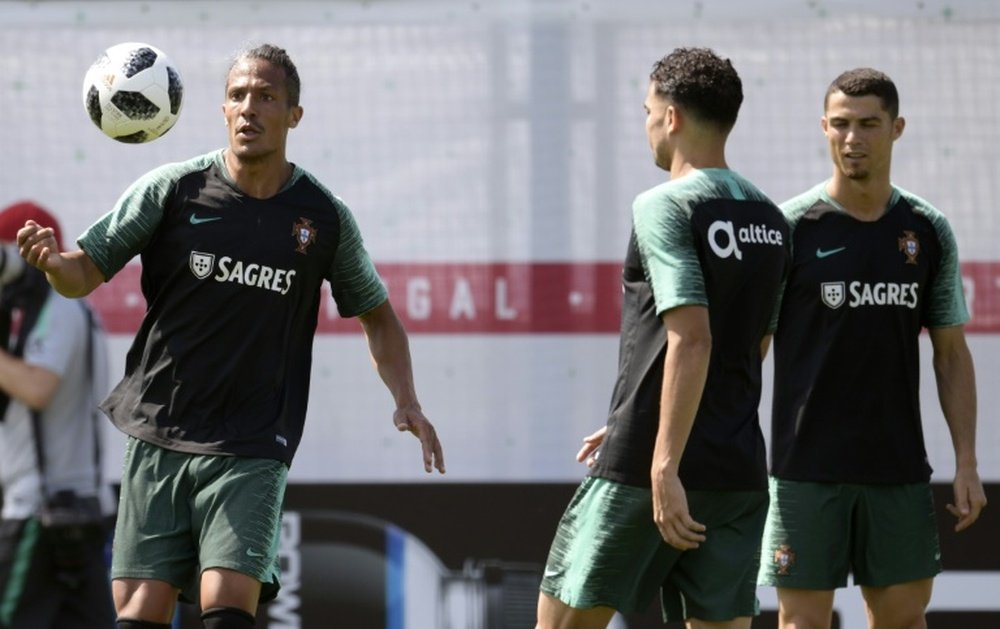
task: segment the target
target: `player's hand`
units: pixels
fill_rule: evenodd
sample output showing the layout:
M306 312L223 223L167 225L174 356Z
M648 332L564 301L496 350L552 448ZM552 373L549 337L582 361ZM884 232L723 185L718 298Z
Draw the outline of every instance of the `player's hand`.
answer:
M981 481L976 470L961 469L957 471L953 484L954 504L946 504L947 509L957 520L954 531L960 532L972 525L978 518L987 501Z
M652 495L654 520L664 540L671 546L679 550L689 550L697 548L706 538L704 534L706 527L692 518L689 513L685 490L676 474L654 473L652 480Z
M52 228L44 228L32 220L27 220L25 224L17 233L17 243L20 255L31 265L46 273L58 270L62 261L57 242Z
M595 463L598 455L594 454L603 442L608 427L605 425L595 432L583 438L584 444L578 452L575 459L579 462L586 462L587 467L592 467Z
M424 415L420 409L415 407L398 408L394 413L393 420L396 427L401 432L408 431L414 434L421 442L422 452L425 471L429 473L435 468L441 473L445 473L445 466L442 447L433 425Z

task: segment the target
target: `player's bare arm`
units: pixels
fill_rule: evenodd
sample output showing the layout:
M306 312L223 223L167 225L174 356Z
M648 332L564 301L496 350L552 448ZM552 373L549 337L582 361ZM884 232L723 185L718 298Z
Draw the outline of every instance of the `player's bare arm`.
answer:
M386 300L379 306L363 314L359 318L368 342L370 354L375 368L391 393L396 405L393 420L398 430L412 432L421 442L425 472L430 472L435 469L444 474L445 468L442 447L434 427L422 412L415 390L407 335L390 302Z
M60 382L60 375L47 368L30 364L0 348L0 389L13 398L18 400L34 411L41 411L48 407L58 391Z
M665 541L676 549L685 550L696 548L705 538L705 526L691 519L684 489L679 478L679 466L698 408L706 379L711 349L711 335L707 308L700 306L683 306L666 311L662 316L666 330L667 342L661 398L660 419L651 471L653 510L654 519Z
M974 366L962 325L944 328L931 329L929 333L933 348L933 363L940 404L951 434L956 460L956 475L953 483L954 503L946 506L949 511L957 520L955 531L961 531L974 524L987 501L981 480L978 474L976 452L976 425L977 405Z
M66 253L60 252L52 229L42 227L30 219L17 233L17 242L20 254L27 262L45 273L49 282L56 291L65 296L73 298L86 296L105 281L104 276L86 253L81 250Z

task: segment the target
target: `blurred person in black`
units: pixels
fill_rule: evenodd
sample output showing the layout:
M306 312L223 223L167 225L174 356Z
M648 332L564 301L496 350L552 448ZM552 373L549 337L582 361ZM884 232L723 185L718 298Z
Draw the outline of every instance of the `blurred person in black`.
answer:
M107 388L107 358L104 333L85 301L67 299L50 288L42 272L25 264L15 249L16 232L28 219L53 229L56 240L61 240L59 224L49 212L27 200L10 206L0 212L0 423L0 488L4 497L0 525L0 627L7 629L98 629L114 627L114 614L105 548L107 538L106 517L113 507L109 489L101 476L100 432L97 405Z

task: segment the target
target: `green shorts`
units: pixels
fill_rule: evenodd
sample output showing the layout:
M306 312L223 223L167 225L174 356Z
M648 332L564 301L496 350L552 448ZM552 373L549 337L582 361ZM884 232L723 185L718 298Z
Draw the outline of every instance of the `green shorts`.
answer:
M189 454L169 450L129 437L123 466L121 494L112 555L112 578L157 579L179 588L183 599L196 602L201 571L210 568L226 568L251 576L262 583L261 602L273 599L279 590L278 546L280 537L281 511L287 477L287 466L278 460Z
M940 553L932 494L929 484L875 485L800 482L772 478L770 482L771 504L764 536L759 581L760 585L817 590L830 590L846 586L848 572L852 573L854 584L879 587L933 577L941 571Z
M688 491L687 496L691 517L707 526L706 540L698 549L681 552L666 544L653 521L651 490L589 477L582 482L559 523L543 575L541 591L574 608L610 607L625 613L645 610L659 590L665 621L692 619L719 621L759 614L756 586L761 537L767 509L766 491Z

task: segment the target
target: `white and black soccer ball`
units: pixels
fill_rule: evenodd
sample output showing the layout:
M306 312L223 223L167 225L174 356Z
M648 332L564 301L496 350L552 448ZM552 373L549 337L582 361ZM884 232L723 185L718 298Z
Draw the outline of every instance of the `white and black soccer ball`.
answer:
M111 46L95 61L86 74L83 86L83 102L88 115L97 127L109 137L124 143L142 143L152 141L169 131L178 119L182 106L183 87L179 71L166 54L156 47L142 43L129 42Z

